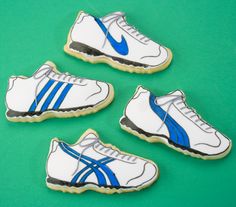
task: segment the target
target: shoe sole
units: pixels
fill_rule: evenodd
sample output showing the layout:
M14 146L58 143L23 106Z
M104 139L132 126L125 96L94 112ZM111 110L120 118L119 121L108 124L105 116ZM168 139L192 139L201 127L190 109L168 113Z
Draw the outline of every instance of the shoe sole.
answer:
M164 138L159 136L154 135L150 136L146 136L145 134L141 133L127 125L121 123L122 122L124 122L127 118L126 116L122 116L120 120L120 124L121 128L131 134L141 139L151 143L162 143L175 150L184 154L185 155L189 155L196 158L200 158L204 160L210 160L219 159L225 157L230 151L232 147L232 142L230 142L230 144L228 148L222 153L218 155L203 155L196 152L192 152L187 150L188 149L183 149L170 143L169 144L168 138ZM133 122L132 124L134 125Z
M100 187L96 185L92 184L87 184L81 187L77 187L71 186L54 184L46 181L46 184L49 189L57 191L61 191L65 193L72 193L79 194L89 190L97 192L106 194L123 193L130 192L139 191L148 187L151 185L159 178L160 174L158 167L153 162L149 160L149 162L153 163L157 168L157 172L155 176L152 180L145 184L135 188L118 188L104 187Z
M168 54L168 58L165 62L161 64L156 67L151 67L148 69L144 69L143 67L128 65L121 63L117 60L113 60L112 57L108 56L105 55L105 54L97 56L93 56L93 55L82 52L76 50L70 49L69 45L73 42L70 39L70 33L69 33L67 42L65 46L64 47L64 51L68 54L77 58L81 59L86 62L89 62L94 64L99 63L105 63L116 69L132 73L138 73L145 74L143 73L150 74L156 72L161 71L167 68L171 62L173 56L171 50L167 48L164 48L167 50ZM91 49L95 51L95 50L98 51L97 49L94 49L90 47L90 52L91 50Z
M7 110L6 115L6 117L9 121L14 122L40 122L46 119L53 118L63 118L76 117L83 116L88 114L95 113L100 110L104 108L110 104L114 98L114 90L112 85L111 84L107 84L109 85L109 93L106 99L97 105L92 107L88 107L83 109L79 109L71 111L46 111L39 115L35 115L31 116L27 115L25 116L21 116L11 117L7 116L7 112L10 110Z

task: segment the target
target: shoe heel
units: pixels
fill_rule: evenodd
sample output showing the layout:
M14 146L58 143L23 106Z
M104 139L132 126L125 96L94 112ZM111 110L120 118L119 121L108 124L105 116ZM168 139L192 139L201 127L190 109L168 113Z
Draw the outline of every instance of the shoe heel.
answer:
M95 56L99 56L104 55L101 52L89 46L82 43L76 42L72 42L71 44L70 42L69 49L72 49L80 52L85 53L88 55Z
M120 119L120 123L123 127L128 128L129 128L134 131L137 131L138 127L131 121L130 120L128 117L124 116Z
M9 109L7 109L6 114L7 118L12 118L22 116L23 114L13 110Z

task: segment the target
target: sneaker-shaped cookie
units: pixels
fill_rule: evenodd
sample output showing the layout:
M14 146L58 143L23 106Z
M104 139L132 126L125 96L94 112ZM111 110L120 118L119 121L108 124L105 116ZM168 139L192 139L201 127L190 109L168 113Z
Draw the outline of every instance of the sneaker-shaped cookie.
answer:
M120 120L121 127L125 130L149 142L161 142L174 149L188 155L205 159L216 159L221 158L227 155L231 148L231 141L225 136L211 126L198 115L195 110L194 110L188 106L185 101L185 96L183 92L178 90L165 96L157 97L149 91L139 86L136 91L135 94L129 102L124 111L124 115Z
M97 191L103 193L120 193L124 192L137 191L150 185L157 179L159 174L157 166L151 161L129 154L123 152L111 145L102 143L96 132L89 128L74 145L70 145L58 140L57 138L52 139L47 162L46 167L47 174L46 183L48 187L54 190L59 190L64 192L79 193L89 190Z
M66 45L65 45L64 49L68 54L92 63L103 62L108 64L115 68L125 71L139 73L151 73L165 69L170 64L172 57L171 50L153 41L139 32L132 26L127 23L124 13L120 12L115 12L100 18L91 15L83 12L80 12L76 20L69 33Z
M70 117L83 115L95 112L106 106L112 101L114 94L112 85L102 82L73 76L67 73L61 73L57 71L56 67L53 63L48 61L37 70L31 77L17 76L10 76L9 83L6 95L6 105L7 109L6 116L9 121L26 122L41 121L48 118L55 117Z

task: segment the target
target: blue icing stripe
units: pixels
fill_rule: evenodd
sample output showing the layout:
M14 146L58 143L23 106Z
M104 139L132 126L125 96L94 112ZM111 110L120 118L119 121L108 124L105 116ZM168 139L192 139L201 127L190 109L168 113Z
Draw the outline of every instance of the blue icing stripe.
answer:
M92 164L98 166L96 167L91 167L91 168L95 173L97 177L99 185L106 185L106 181L104 175L100 171L98 168L99 168L106 174L110 181L111 185L116 187L120 186L118 181L115 175L109 167L102 163L98 160L95 160L87 156L80 154L76 151L71 148L66 144L65 143L61 143L64 149L63 151L65 152L76 159L79 159L79 157L81 161L88 166L89 164L87 161L91 162ZM99 176L97 176L97 174L99 171Z
M155 103L155 101L156 97L152 94L151 94L149 99L149 103L151 108L156 115L164 122L169 132L170 136L170 140L179 145L183 146L187 148L190 148L190 145L188 136L185 130L164 110L159 106Z
M77 160L80 158L80 161L86 165L88 165L86 166L90 165L90 163L86 161L86 160L82 158L82 155L81 158L79 153L75 153L77 154L71 152L67 149L68 147L69 146L64 143L59 143L60 148L66 153ZM91 168L95 174L97 178L99 185L106 185L106 181L105 177L102 172L101 173L98 169L94 168Z
M89 176L90 174L91 176L92 171L93 173L92 169L88 171L80 180L81 183L85 182L86 180ZM107 164L115 160L116 159L111 158L111 160L108 156L107 158L109 158L101 163L104 165ZM95 168L99 169L99 166L95 166Z
M53 84L55 81L56 80L52 80L50 79L41 90L38 95L37 94L36 100L34 100L30 107L29 112L34 112L37 106L45 94L48 90Z
M75 175L71 181L71 184L75 184L80 176L87 170L90 169L88 172L89 172L89 175L84 179L82 181L82 177L79 182L85 182L86 179L91 173L93 173L94 168L98 169L98 167L96 167L96 164L92 163L88 165L82 169ZM108 162L110 162L110 158L109 157L105 157L99 160L98 161L104 164L106 164L108 160Z
M68 83L61 93L54 105L53 108L53 110L57 110L60 106L66 96L73 85L74 84Z
M56 94L57 92L61 87L64 83L62 82L58 82L51 92L48 96L41 108L41 112L42 111L48 110L47 109L52 100Z

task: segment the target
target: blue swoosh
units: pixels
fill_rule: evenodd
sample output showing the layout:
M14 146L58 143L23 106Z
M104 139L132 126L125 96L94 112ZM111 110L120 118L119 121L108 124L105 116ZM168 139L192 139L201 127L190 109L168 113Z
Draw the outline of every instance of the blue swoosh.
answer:
M114 39L105 26L99 18L94 17L95 20L103 32L106 36L111 45L114 49L117 52L122 55L127 55L129 51L128 47L127 42L124 37L125 36L121 35L121 42L118 42Z

